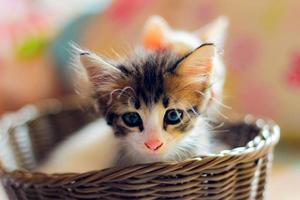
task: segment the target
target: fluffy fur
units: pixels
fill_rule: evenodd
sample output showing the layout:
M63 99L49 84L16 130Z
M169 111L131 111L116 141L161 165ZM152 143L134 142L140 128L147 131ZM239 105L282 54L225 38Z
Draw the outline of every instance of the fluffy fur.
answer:
M94 122L88 130L82 131L66 143L53 154L49 162L42 167L41 171L57 171L55 163L64 162L73 156L63 153L68 145L76 153L76 143L88 135L94 135L90 142L94 141L94 146L99 146L95 150L99 155L99 160L107 157L100 143L101 135L112 136L109 140L111 145L106 146L105 152L111 152L110 161L84 167L88 170L99 169L113 165L126 166L134 164L161 161L177 161L200 155L211 153L216 149L210 141L211 135L209 121L216 112L210 109L219 103L213 99L220 95L224 79L220 69L224 69L216 45L209 43L201 43L201 39L192 41L179 51L177 47L159 44L162 33L156 37L156 46L150 46L144 43L145 47L128 57L118 60L109 60L98 56L91 52L79 50L77 59L85 72L91 87L92 95L98 108L108 125L103 125L103 120ZM166 121L166 113L173 109L183 111L179 123L169 125ZM137 113L143 122L133 127L124 122L123 115L130 112ZM161 142L159 148L152 149L148 148L147 142L154 140ZM62 169L69 171L77 171L74 166ZM194 47L197 43L201 44L195 49ZM90 144L87 136L86 143ZM151 23L146 26L148 30ZM217 82L218 87L214 87ZM145 36L147 31L146 27Z
M206 111L209 96L207 95L210 88L212 73L217 54L213 44L203 44L195 50L182 57L169 50L160 50L140 52L136 55L130 57L125 61L109 63L100 58L96 58L94 54L90 53L81 53L81 60L82 64L87 70L88 76L94 88L94 97L98 105L100 110L117 137L122 137L120 158L117 162L119 165L166 160L174 160L183 159L194 155L207 153L210 149L208 140L209 136L205 125ZM169 125L165 123L164 118L166 111L170 109L179 109L184 111L182 121L175 125ZM122 115L128 112L137 112L140 116L143 122L139 126L133 127L127 126L122 119ZM159 139L164 144L159 150L154 152L146 148L144 144L149 139Z

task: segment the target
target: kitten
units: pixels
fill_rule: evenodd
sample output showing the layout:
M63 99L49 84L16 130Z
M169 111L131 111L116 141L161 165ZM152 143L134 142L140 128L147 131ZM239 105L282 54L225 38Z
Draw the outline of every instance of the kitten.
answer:
M179 161L199 155L206 155L215 151L216 147L212 145L209 121L215 114L210 110L217 102L212 100L212 93L217 93L219 97L222 90L218 90L213 86L220 83L214 81L219 78L222 85L224 80L217 69L224 68L216 45L212 43L204 43L193 34L195 46L188 44L183 48L178 48L174 46L182 46L185 42L175 45L175 40L167 42L170 46L164 46L165 42L157 46L160 37L156 37L156 45L150 45L148 31L152 32L151 23L147 23L144 35L144 47L127 58L112 61L98 56L91 52L81 50L77 57L81 66L85 69L86 77L92 88L94 98L99 110L104 117L92 123L77 133L71 139L67 141L52 154L48 162L38 170L46 172L79 172L104 168L116 165L121 166L161 161ZM156 18L153 23L158 23ZM197 42L199 46L195 48ZM221 34L225 33L223 29ZM163 37L167 39L172 37Z

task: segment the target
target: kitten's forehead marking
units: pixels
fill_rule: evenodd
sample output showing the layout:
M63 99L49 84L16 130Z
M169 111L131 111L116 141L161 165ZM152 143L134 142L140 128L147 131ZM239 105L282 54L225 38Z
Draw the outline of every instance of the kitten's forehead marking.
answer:
M136 94L139 100L144 102L147 105L155 104L161 100L163 96L166 92L165 81L165 73L167 69L172 67L175 65L178 58L174 55L169 52L151 52L153 53L148 53L143 57L138 57L136 61L131 64L132 76L130 77L132 81L133 87L135 88Z

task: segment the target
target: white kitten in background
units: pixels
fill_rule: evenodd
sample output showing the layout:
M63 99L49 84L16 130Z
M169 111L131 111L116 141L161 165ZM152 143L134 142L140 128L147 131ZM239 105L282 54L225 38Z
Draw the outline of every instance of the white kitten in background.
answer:
M102 118L91 123L76 133L71 137L61 144L52 154L49 158L50 159L37 170L42 171L50 173L77 172L82 172L86 171L106 168L111 166L114 160L117 155L119 142L118 138L115 137L111 128L107 124L105 120Z
M99 57L93 53L85 51L79 52L78 57L79 62L86 71L87 78L91 84L95 101L104 117L93 122L74 134L56 149L49 158L50 159L37 170L50 173L55 172L81 172L106 168L116 165L121 166L159 161L177 161L218 151L218 147L211 142L212 134L209 122L217 118L219 105L222 100L222 92L225 73L225 69L218 51L222 49L228 23L226 18L222 17L194 33L172 30L162 18L156 16L147 21L143 35L143 45L145 49L121 61L112 62Z
M1 182L0 183L0 199L3 200L8 200L8 198L5 192Z

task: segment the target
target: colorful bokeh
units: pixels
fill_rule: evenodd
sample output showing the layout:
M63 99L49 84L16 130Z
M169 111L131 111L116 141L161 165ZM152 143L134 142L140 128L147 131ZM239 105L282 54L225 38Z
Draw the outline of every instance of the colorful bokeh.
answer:
M0 8L0 77L9 76L8 72L10 72L13 80L17 79L11 73L15 70L34 65L22 63L27 62L50 65L59 72L57 77L63 80L60 84L67 84L68 66L70 55L68 54L69 42L76 42L87 48L106 55L125 54L137 44L139 44L144 23L150 15L162 15L173 28L194 31L220 15L224 15L228 17L231 23L228 32L228 37L224 49L224 54L230 83L226 89L227 95L232 97L225 102L233 108L227 115L238 113L242 114L251 113L274 119L279 122L286 135L290 134L294 135L300 132L299 121L295 117L291 117L294 112L300 112L299 106L294 106L295 102L300 102L300 31L299 10L300 2L295 0L241 1L223 0L225 1L209 0L198 1L188 0L175 1L169 0L96 0L103 3L98 5L87 3L93 1L72 1L75 9L66 11L63 6L70 5L70 1L54 5L47 0L32 1L28 0L0 0L0 4L5 2L7 9ZM10 87L4 87L0 80L0 87L2 91L16 91L9 88L18 83L11 81ZM16 8L18 4L17 12L4 20L3 16L8 15L8 9ZM9 102L17 101L17 99L9 100L3 95L2 101ZM51 9L36 5L52 5ZM88 7L93 7L98 9L83 9ZM34 89L35 85L26 84ZM49 51L51 59L49 63ZM52 81L48 86L53 85ZM25 71L30 74L29 70ZM48 96L52 95L51 91Z

